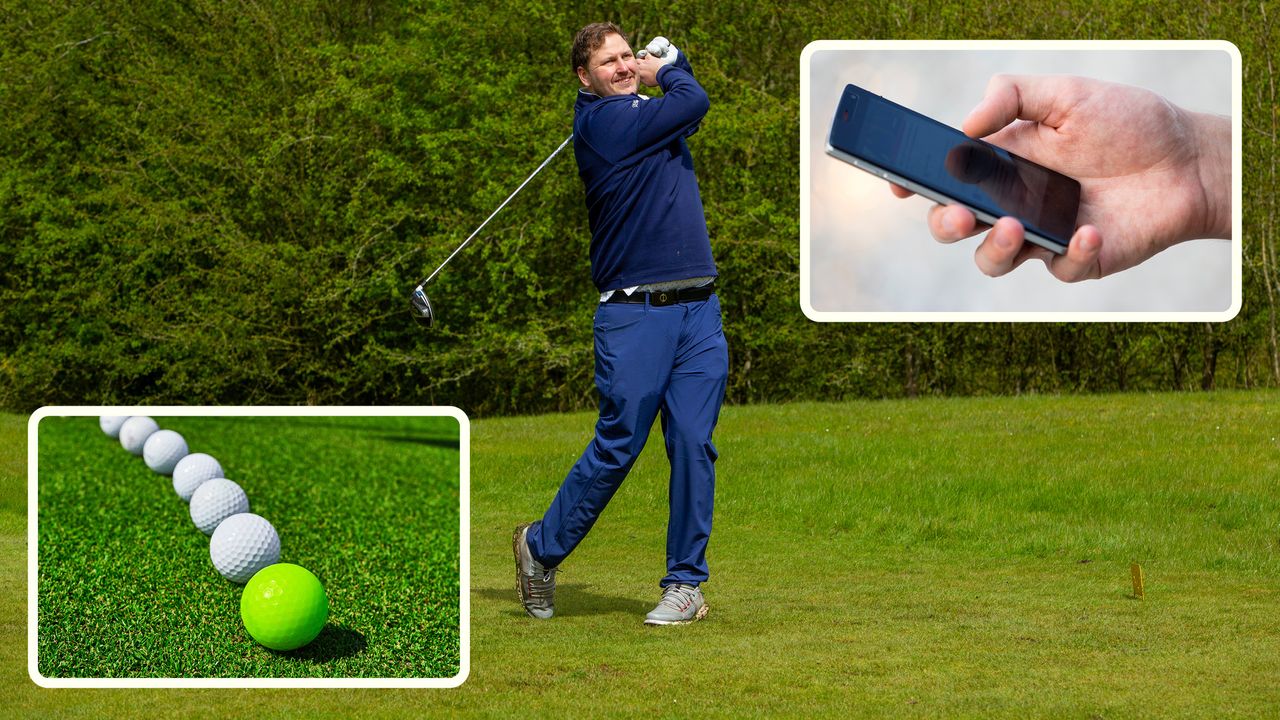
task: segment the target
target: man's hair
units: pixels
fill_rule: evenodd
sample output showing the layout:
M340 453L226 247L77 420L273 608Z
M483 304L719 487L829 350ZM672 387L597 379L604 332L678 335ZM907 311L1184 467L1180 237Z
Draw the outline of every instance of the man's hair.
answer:
M618 26L610 22L588 24L575 35L572 47L571 60L574 72L580 67L587 67L592 53L601 46L609 35L616 34L625 39L625 35Z

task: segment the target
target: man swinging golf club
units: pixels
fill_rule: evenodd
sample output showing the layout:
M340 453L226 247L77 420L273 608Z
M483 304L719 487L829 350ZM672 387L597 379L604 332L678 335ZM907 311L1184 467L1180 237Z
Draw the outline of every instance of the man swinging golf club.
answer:
M703 618L708 610L699 587L709 576L705 554L712 524L715 448L711 441L726 387L729 360L714 283L716 272L691 155L684 139L694 133L709 107L708 96L694 78L685 54L658 36L636 57L619 28L610 22L584 26L573 40L572 63L581 84L575 106L574 149L585 192L592 238L590 253L593 280L601 294L594 322L595 376L601 407L594 438L568 474L541 521L518 526L513 539L520 599L528 615L545 620L554 614L555 570L585 537L630 470L644 446L655 418L660 415L670 469L666 565L661 602L644 618L647 625L683 624ZM652 99L636 94L637 82L662 88L663 97Z

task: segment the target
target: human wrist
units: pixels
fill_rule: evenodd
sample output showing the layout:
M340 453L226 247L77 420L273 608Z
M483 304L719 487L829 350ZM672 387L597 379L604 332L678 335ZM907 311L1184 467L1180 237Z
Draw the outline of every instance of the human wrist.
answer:
M1232 181L1231 122L1228 117L1204 113L1188 113L1191 117L1196 146L1196 170L1201 186L1205 203L1205 214L1195 236L1201 238L1230 238L1232 233Z

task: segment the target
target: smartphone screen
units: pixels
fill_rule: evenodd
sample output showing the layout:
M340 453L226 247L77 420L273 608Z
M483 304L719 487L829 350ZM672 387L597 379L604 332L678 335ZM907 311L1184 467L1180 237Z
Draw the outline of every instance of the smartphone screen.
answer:
M845 86L828 138L828 152L872 173L941 203L957 202L974 211L978 219L989 224L1001 217L1013 216L1022 222L1028 240L1058 253L1064 253L1075 230L1081 187L1076 180L1013 154L876 95L854 85Z

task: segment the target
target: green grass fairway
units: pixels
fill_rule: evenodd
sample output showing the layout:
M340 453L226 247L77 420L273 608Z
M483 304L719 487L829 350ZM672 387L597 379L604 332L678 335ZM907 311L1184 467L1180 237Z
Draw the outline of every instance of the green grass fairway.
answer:
M239 616L240 586L224 580L210 563L208 538L196 528L167 476L157 475L99 430L96 418L44 418L39 430L39 671L49 678L183 677L401 677L450 678L459 674L459 425L451 417L157 417L162 427L182 432L193 451L210 453L248 494L252 511L270 520L282 538L281 560L309 568L324 582L331 606L328 623L314 643L293 652L277 653L256 644L246 633Z
M591 434L592 414L488 420L472 424L471 671L466 684L454 690L266 691L48 691L30 684L17 661L24 626L10 597L21 582L17 564L6 557L6 682L0 688L14 711L28 716L117 714L141 706L161 716L196 716L215 706L223 714L403 716L586 716L669 717L814 716L931 718L970 717L1168 718L1280 717L1280 392L922 400L725 408L716 440L721 454L707 621L681 628L644 628L641 617L656 601L664 564L666 464L657 435L590 537L562 569L557 618L543 623L527 618L516 604L509 545L512 527L539 514ZM1147 576L1146 600L1131 599L1129 565L1141 562ZM21 440L9 429L0 446Z

